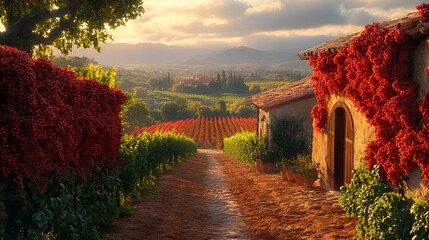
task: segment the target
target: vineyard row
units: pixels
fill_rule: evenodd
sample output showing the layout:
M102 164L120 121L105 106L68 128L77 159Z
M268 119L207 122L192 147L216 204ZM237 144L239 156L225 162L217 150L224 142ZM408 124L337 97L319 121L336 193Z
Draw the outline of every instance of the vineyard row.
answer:
M256 118L222 117L203 117L196 119L189 119L172 122L172 121L142 128L134 132L134 134L140 134L145 131L150 133L159 132L165 133L166 132L172 132L176 134L181 134L193 139L199 146L203 146L207 148L213 147L222 148L223 146L223 139L242 132L254 132L256 129Z

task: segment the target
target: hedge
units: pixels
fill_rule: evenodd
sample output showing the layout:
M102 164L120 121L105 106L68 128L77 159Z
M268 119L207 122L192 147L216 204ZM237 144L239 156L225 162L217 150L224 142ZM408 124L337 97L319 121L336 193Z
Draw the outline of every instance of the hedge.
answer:
M114 207L111 194L119 183L117 175L120 166L119 153L122 126L119 113L126 96L118 89L112 89L106 84L102 84L94 80L78 79L73 72L52 65L49 61L42 59L30 60L27 54L5 46L0 46L0 208L0 238L9 239L44 239L51 234L59 239L98 239L97 225L117 215L117 208Z
M85 179L88 173L96 176L100 165L113 169L119 154L119 147L121 143L121 132L122 126L119 114L122 104L126 98L123 92L118 89L110 89L107 84L102 84L94 80L78 79L73 72L54 66L48 61L43 59L29 60L27 54L5 46L0 46L0 173L5 178L10 178L21 187L22 182L26 179L34 182L41 192L46 188L49 177L53 174L59 175L71 172Z
M255 132L247 132L241 133L224 139L224 152L234 157L238 160L243 162L251 166L254 164L250 157L251 153L256 151L258 146L258 140Z
M125 166L120 175L121 185L121 192L126 196L138 196L145 190L148 185L152 185L154 180L159 176L176 165L181 162L186 158L196 153L197 149L196 143L183 135L176 135L172 132L162 133L157 132L153 134L144 132L137 136L129 135L124 136L122 140L121 154L125 162Z
M43 59L29 60L28 54L0 45L0 117L0 239L102 239L107 238L97 231L100 225L111 221L118 217L119 211L118 198L121 194L129 196L140 190L138 180L145 180L153 182L154 178L190 155L196 152L196 144L182 136L154 134L145 134L136 137L126 136L122 137L122 125L120 115L121 105L126 97L120 89L112 89L106 84L102 84L94 80L78 79L73 72L54 66L48 61Z

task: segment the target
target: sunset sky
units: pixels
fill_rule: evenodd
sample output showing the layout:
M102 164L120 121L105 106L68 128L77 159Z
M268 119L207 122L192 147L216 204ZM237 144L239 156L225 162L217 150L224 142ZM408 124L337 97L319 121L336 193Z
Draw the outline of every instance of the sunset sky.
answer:
M264 50L282 49L291 44L303 44L332 38L361 29L366 24L404 15L409 12L416 11L415 6L421 4L422 0L216 0L146 0L143 5L146 11L142 17L130 22L124 27L111 31L115 43L161 43L169 45L190 46L213 48L243 46L243 45Z

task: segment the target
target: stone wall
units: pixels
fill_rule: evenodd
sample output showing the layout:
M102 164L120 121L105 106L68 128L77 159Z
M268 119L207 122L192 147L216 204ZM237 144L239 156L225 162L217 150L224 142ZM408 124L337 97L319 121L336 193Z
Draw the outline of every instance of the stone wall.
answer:
M313 134L311 110L317 103L315 96L302 99L282 105L278 107L265 111L259 108L259 112L258 119L259 117L258 129L258 133L261 140L261 136L266 135L270 138L271 134L269 129L271 125L275 123L275 119L281 119L287 117L293 117L297 119L302 119L304 129L304 133L307 139L308 143L311 143Z
M424 70L428 68L429 66L429 37L425 39L420 41L416 49L414 49L410 56L412 61L413 75L413 80L420 84L419 97L420 100L423 100L423 95L424 97L428 91L429 93L429 79L427 75Z
M267 112L261 109L259 109L258 122L258 126L257 130L258 132L259 140L262 140L262 138L264 135L268 135L269 131L269 112Z
M374 135L374 127L369 124L366 120L365 116L359 112L352 102L348 99L343 96L335 95L331 95L326 100L326 104L328 111L328 120L334 110L333 107L337 102L343 102L348 108L350 112L352 118L353 124L353 130L354 134L353 138L354 146L353 152L354 160L354 168L358 167L360 163L360 158L364 151L366 145L373 139ZM313 132L313 137L312 146L313 144L312 156L313 160L320 163L321 174L320 183L322 187L329 189L328 185L327 176L327 164L328 144L327 146L328 139L328 135L325 128L323 132L321 133L315 130ZM329 125L329 122L326 124Z
M413 80L420 84L419 94L418 95L420 100L423 100L423 98L429 91L429 79L427 75L424 70L429 67L429 37L420 41L416 49L414 49L411 55L413 70ZM418 168L415 168L406 179L407 192L406 193L408 196L408 193L413 192L415 197L420 198L429 203L429 189L427 184L423 182L421 175L422 171Z
M270 110L269 113L269 119L270 125L275 123L275 119L290 118L302 119L303 123L304 133L307 139L307 143L311 143L313 134L313 129L312 124L313 120L311 114L312 109L317 103L315 96L313 96L298 101L292 102Z

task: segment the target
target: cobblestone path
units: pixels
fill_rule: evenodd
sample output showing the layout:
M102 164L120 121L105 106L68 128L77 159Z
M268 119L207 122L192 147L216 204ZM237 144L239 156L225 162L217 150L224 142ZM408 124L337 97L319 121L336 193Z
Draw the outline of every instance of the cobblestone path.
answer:
M316 187L312 188L303 187L289 182L282 181L279 174L262 174L218 150L200 150L197 154L161 178L158 182L155 195L152 199L140 199L132 200L131 204L137 209L134 215L120 218L117 222L117 227L110 229L108 233L121 239L257 239L352 239L355 233L354 228L356 219L345 219L344 214L337 202L338 196Z

